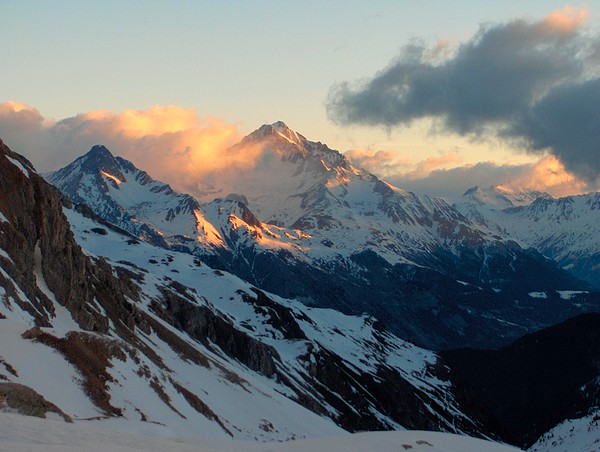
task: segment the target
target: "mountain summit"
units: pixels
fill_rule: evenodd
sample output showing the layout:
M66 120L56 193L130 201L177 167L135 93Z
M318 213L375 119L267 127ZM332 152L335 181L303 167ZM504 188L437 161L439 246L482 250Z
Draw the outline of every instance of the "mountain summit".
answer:
M116 157L103 145L95 145L87 153L60 170L45 175L46 179L57 187L75 203L86 205L105 220L122 227L132 233L161 246L169 246L164 236L178 235L185 237L194 237L198 235L198 224L201 213L197 201L189 195L175 193L169 185L152 179L146 172L138 169L130 162L120 157Z

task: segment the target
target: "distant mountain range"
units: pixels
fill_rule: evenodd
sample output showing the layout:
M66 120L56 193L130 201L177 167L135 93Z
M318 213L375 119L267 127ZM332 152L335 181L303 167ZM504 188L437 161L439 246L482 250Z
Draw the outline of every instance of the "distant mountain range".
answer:
M466 216L476 223L487 227L505 238L512 239L524 246L533 247L549 258L554 260L573 275L592 284L597 288L600 287L600 242L597 238L600 233L600 193L593 193L556 199L544 193L511 190L503 187L492 186L486 189L475 187L465 192L464 200L454 205Z
M539 193L508 197L495 192L486 198L475 193L461 206L452 206L441 198L421 197L388 184L367 171L353 166L343 155L320 143L309 141L280 122L262 126L233 147L236 152L248 147L262 156L253 167L211 175L208 189L194 197L174 192L168 185L157 181L131 163L113 155L104 146L95 146L86 154L45 178L74 202L86 204L100 217L143 239L167 249L190 252L209 265L234 274L267 291L303 301L307 305L333 308L348 314L368 313L379 319L395 334L431 349L471 346L490 347L508 343L523 334L551 325L582 312L600 309L600 300L592 286L569 273L525 243L521 245L502 229L477 217L474 209L481 205L500 207L545 197ZM543 304L537 294L544 294Z

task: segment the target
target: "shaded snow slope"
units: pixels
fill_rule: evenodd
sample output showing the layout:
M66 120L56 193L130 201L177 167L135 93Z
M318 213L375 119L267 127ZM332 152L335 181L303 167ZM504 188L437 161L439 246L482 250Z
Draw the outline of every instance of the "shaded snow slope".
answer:
M109 451L114 452L156 451L189 452L236 452L242 450L249 452L290 452L312 450L327 450L333 452L372 452L400 450L443 452L483 451L496 452L506 452L518 450L512 447L468 437L433 432L417 431L363 433L319 439L299 440L282 443L263 443L210 439L196 440L182 437L173 439L156 437L154 432L148 432L144 435L116 431L107 425L101 427L83 422L78 422L74 425L52 420L41 420L8 414L0 413L0 451L7 451L25 450L33 452L74 452L84 450L91 452Z
M561 451L596 452L600 449L600 409L596 409L586 416L575 419L569 419L562 422L540 437L536 443L527 450L532 452Z

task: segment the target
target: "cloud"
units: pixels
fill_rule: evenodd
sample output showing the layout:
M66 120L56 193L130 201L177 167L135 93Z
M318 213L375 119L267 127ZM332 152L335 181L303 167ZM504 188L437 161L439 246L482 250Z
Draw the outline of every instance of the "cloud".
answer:
M351 149L343 154L355 165L365 169L381 177L385 177L403 172L411 167L411 160L407 158L402 158L398 156L397 152L390 150Z
M568 5L561 10L550 13L541 24L551 30L559 30L565 33L571 33L582 26L589 15L586 9L572 7Z
M345 155L354 165L365 169L385 179L397 177L399 175L406 179L417 179L425 177L434 170L439 168L455 166L462 162L462 158L457 152L451 152L429 157L417 162L409 158L401 157L393 150L373 150L353 149L346 152Z
M408 179L418 179L426 177L433 171L446 167L458 164L462 162L462 158L456 153L441 154L443 155L429 157L421 161L410 171L404 174L404 177Z
M104 144L114 153L130 160L156 178L170 183L178 190L193 191L201 180L209 173L217 171L231 171L254 164L260 157L260 150L248 147L231 150L230 146L239 141L241 136L235 127L213 118L201 118L192 110L174 106L155 106L145 111L129 110L117 114L107 111L97 111L81 114L57 121L45 118L35 108L16 102L0 102L0 137L12 148L28 157L40 172L57 169L67 164L90 149L95 144Z
M594 182L600 174L600 79L594 79L585 82L565 85L558 87L521 115L504 133L507 137L515 137L521 140L521 145L533 152L543 152L549 149L564 164L567 169L589 182Z
M516 20L503 24L482 25L473 38L458 46L453 53L448 53L448 46L440 42L430 50L421 42L414 42L404 48L399 57L371 79L354 84L346 82L334 85L329 92L326 105L329 118L341 125L357 124L389 128L410 126L415 120L433 118L437 131L451 132L482 140L496 136L509 140L531 152L550 152L562 161L568 169L591 183L600 173L600 137L592 132L600 128L600 118L597 112L600 99L600 78L594 78L600 68L599 36L588 33L584 27L588 10L567 7L536 22Z
M508 164L498 164L491 162L483 162L451 168L434 169L421 177L414 177L416 173L399 174L387 180L393 184L415 192L444 197L454 200L458 199L469 188L475 186L488 187L492 185L502 185L546 192L556 197L585 193L598 188L593 186L566 170L563 164L555 156L546 156L531 164L514 165Z
M541 159L531 166L525 174L510 181L510 185L522 187L549 193L554 196L558 197L585 193L598 188L589 184L566 169L562 162L553 156L546 156Z

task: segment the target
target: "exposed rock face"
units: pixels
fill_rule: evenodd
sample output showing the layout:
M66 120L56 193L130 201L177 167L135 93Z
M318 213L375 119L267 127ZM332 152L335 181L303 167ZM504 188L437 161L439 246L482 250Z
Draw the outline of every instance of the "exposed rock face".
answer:
M234 328L232 324L219 316L205 306L198 306L179 296L171 290L163 288L161 302L152 303L152 307L159 316L177 328L187 333L193 338L206 345L215 344L228 355L236 359L250 368L268 377L272 377L275 373L275 361L280 361L279 355L275 349L261 342Z
M11 411L15 411L23 415L45 418L49 412L55 413L62 417L67 422L72 422L72 419L54 404L48 401L42 396L34 390L21 384L15 383L0 383L0 410L6 409Z
M56 191L37 175L28 161L13 152L0 141L0 210L9 221L0 223L0 247L6 250L11 262L5 259L5 269L32 301L33 311L27 306L42 327L47 324L45 317L54 317L54 305L42 288L45 284L54 295L57 302L68 309L82 328L106 333L108 322L94 308L95 287L90 277L91 273L105 280L84 256L74 239L68 223L62 212L62 204Z

